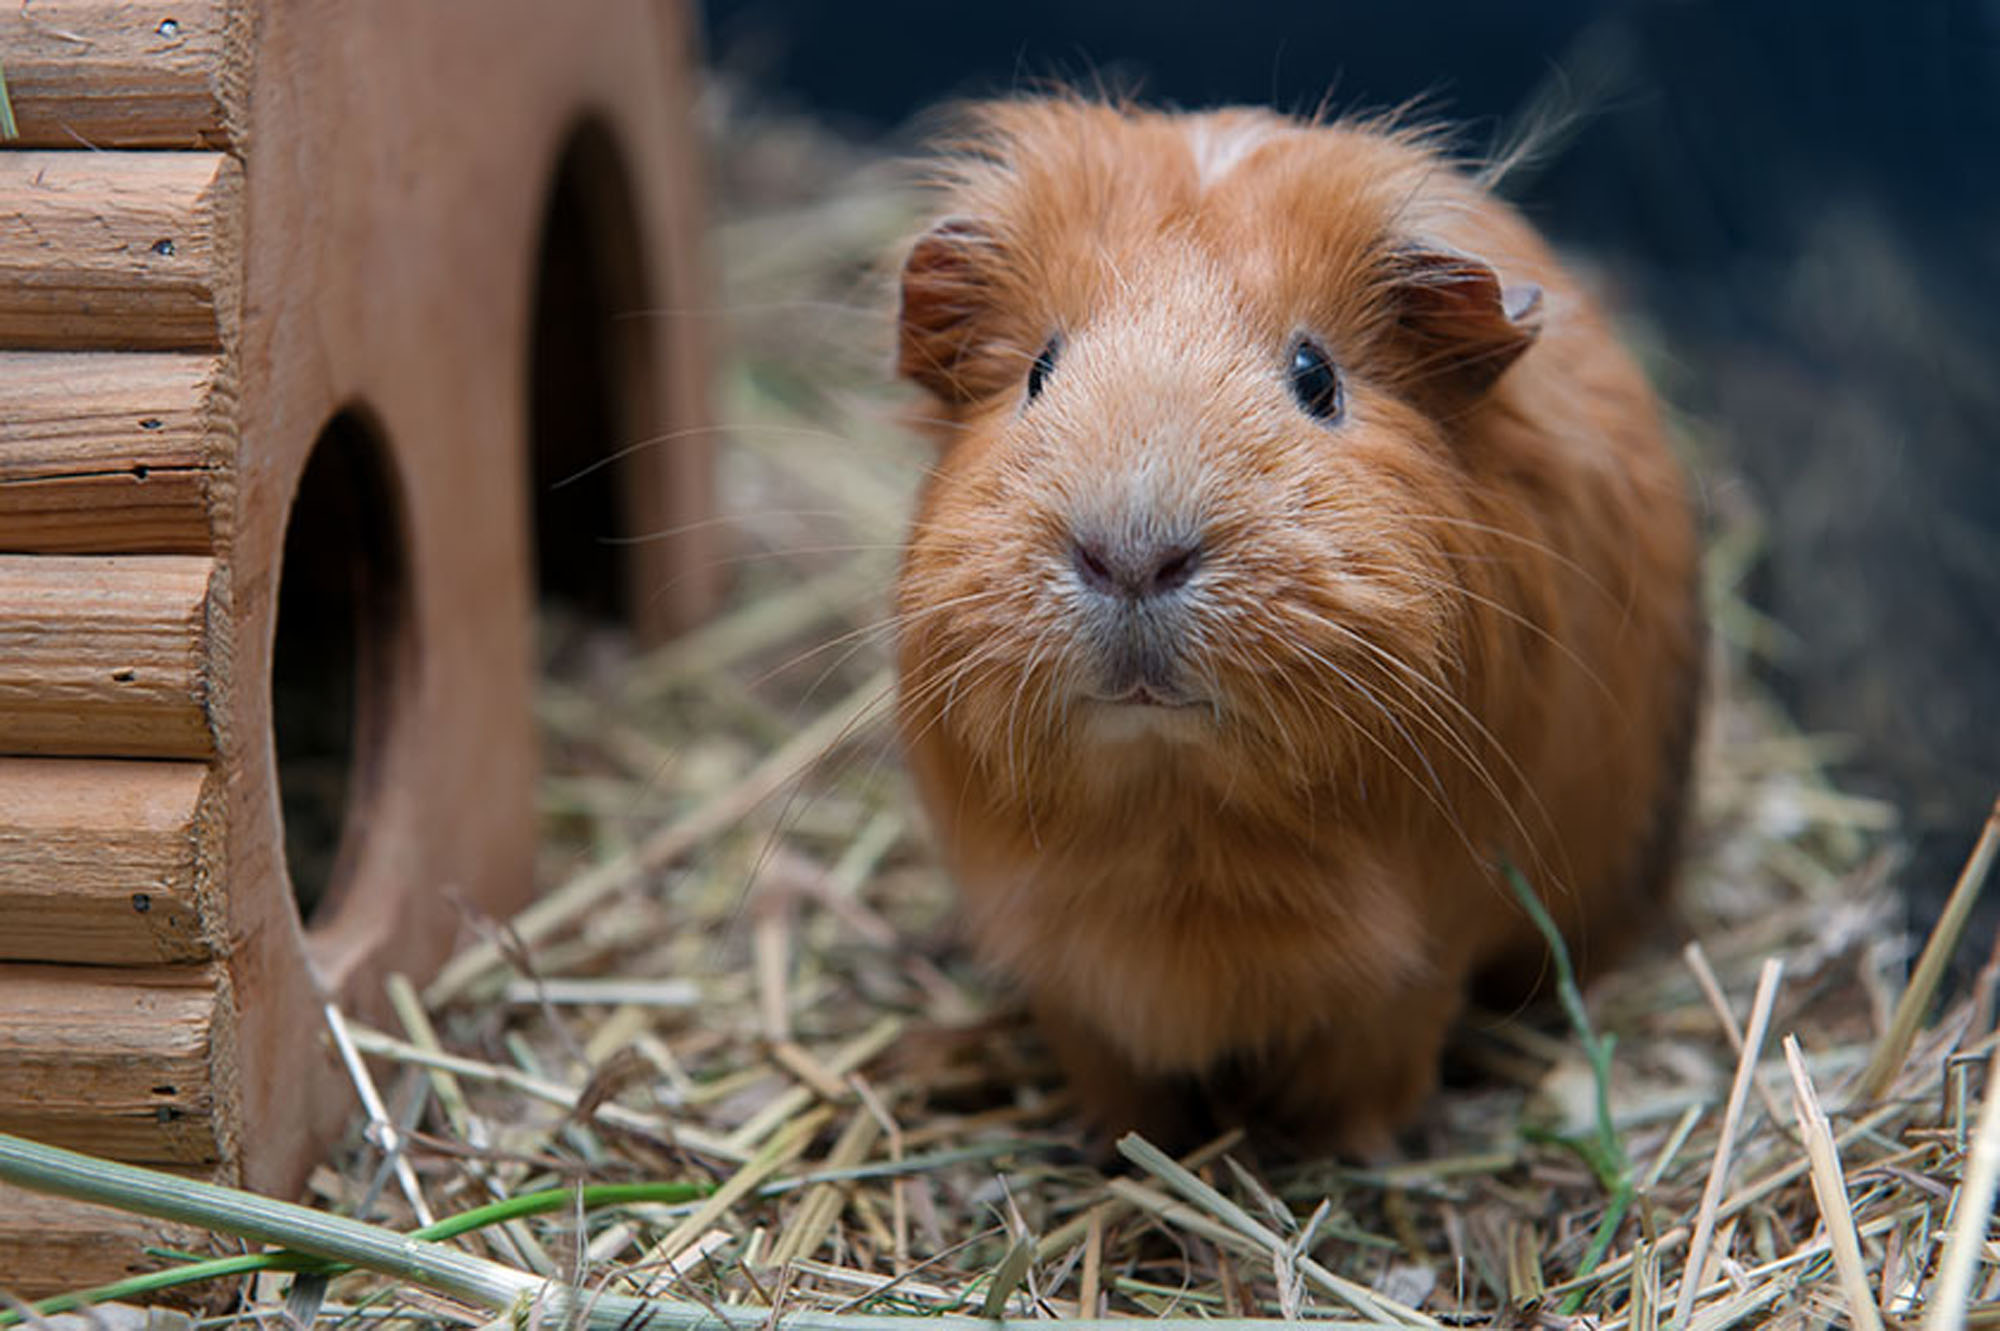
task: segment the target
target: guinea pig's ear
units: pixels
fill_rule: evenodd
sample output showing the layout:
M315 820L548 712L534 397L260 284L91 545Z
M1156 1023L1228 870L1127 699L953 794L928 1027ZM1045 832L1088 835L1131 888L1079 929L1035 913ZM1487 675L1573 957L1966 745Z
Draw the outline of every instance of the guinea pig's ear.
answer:
M1418 381L1465 403L1483 394L1534 341L1541 327L1542 290L1535 284L1503 285L1492 267L1476 257L1437 244L1420 242L1396 248L1389 259L1397 335L1405 343Z
M954 216L939 221L915 242L902 271L898 371L948 403L962 403L980 396L980 385L972 381L977 351L984 338L983 325L993 306L992 277L1001 258L998 244L988 228L973 218Z

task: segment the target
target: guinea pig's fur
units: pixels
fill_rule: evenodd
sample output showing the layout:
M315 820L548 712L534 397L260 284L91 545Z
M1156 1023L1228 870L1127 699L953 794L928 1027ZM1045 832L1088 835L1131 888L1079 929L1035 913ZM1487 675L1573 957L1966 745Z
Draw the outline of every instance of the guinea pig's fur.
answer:
M1416 133L1372 123L1303 123L1255 110L1176 115L1060 98L984 105L941 159L943 206L903 266L899 369L928 392L940 454L910 537L898 589L901 736L980 956L1020 988L1092 1121L1178 1141L1227 1117L1264 1125L1283 1141L1378 1156L1434 1085L1442 1040L1473 985L1512 1002L1545 976L1547 950L1502 876L1508 864L1530 879L1585 968L1603 965L1670 882L1700 688L1701 631L1689 506L1649 388L1598 313L1525 222Z

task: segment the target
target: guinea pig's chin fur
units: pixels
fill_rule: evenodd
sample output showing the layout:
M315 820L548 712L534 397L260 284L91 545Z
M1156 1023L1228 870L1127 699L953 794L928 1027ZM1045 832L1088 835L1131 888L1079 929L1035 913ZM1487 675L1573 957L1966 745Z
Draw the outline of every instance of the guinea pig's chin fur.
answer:
M1121 749L1159 744L1178 746L1198 744L1214 737L1216 722L1213 708L1202 702L1168 704L1145 702L1117 702L1086 698L1070 712L1076 729L1074 737L1085 748Z

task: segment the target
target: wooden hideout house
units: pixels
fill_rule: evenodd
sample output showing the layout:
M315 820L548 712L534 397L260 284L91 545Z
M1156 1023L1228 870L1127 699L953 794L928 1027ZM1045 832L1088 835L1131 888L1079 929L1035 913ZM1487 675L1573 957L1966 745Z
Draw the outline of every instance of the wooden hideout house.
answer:
M511 913L531 890L535 745L530 708L537 589L577 599L619 597L638 634L658 639L703 613L714 563L701 546L710 493L690 15L677 0L424 0L13 0L0 7L0 61L19 134L0 146L0 1131L282 1195L294 1193L356 1102L325 1037L324 1001L379 1014L385 973L427 977L462 935L468 913ZM194 1241L154 1223L0 1187L0 1287L26 1297L112 1278L143 1265L142 1245ZM605 533L667 535L620 545Z

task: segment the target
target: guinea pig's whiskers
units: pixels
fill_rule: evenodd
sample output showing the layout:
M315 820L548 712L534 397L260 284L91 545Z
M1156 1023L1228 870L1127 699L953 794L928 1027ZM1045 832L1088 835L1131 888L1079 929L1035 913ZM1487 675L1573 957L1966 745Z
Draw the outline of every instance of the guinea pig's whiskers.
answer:
M1022 788L1020 778L1022 759L1020 752L1020 728L1017 723L1018 712L1023 694L1028 687L1037 653L1045 640L1045 634L1040 634L1030 643L1025 661L1018 670L1002 722L1002 748L1008 785L1017 789Z
M652 529L645 532L626 535L600 535L588 538L606 544L631 544L668 539L713 529L729 530L741 527L744 521L741 515L728 514ZM832 509L795 509L791 510L771 510L759 515L777 518L801 518L847 520L853 515ZM546 488L551 491L569 483L565 480L549 484ZM570 480L580 477L583 473L577 473Z
M1374 744L1380 753L1427 799L1452 828L1459 841L1474 858L1483 857L1439 773L1429 759L1424 748L1411 733L1396 710L1353 674L1322 654L1298 642L1293 647L1339 679L1377 711L1415 755L1428 780L1424 780L1369 727L1356 725L1354 729ZM1440 716L1403 684L1404 694L1430 711L1430 716L1410 718L1439 738L1492 788L1492 777L1465 745L1463 737L1448 729ZM1287 607L1317 626L1334 629L1353 637L1353 631L1295 605ZM1494 787L1495 798L1506 808L1506 798ZM1393 676L1383 682L1397 683Z
M1030 718L1040 709L1040 694L1047 690L1040 687L1040 666L1050 651L1050 638L1054 638L1054 624L1044 623L1028 647L1028 653L1014 682L1014 695L1008 699L1006 726L1008 733L1008 763L1011 771L1018 771L1016 749L1025 749L1031 727L1020 723L1020 705L1022 697L1028 697ZM1029 697L1030 684L1036 686L1036 695Z
M1007 751L1010 767L1016 763L1016 743L1022 751L1019 761L1025 763L1031 755L1025 751L1032 737L1027 727L1016 726L1015 716L1024 695L1031 686L1039 696L1030 698L1030 714L1042 710L1049 695L1055 692L1046 685L1047 671L1040 668L1052 640L1058 637L1059 624L1051 620L1045 623L1031 644L1025 665L1021 668L1014 695L1009 705L1009 731ZM1029 792L1026 808L1030 838L1039 846L1042 841L1035 797L1035 787L1031 785L1016 785Z
M1469 708L1442 682L1352 627L1331 618L1293 606L1293 614L1308 617L1313 626L1334 633L1369 654L1393 673L1387 679L1401 689L1424 713L1428 727L1478 774L1499 797L1500 793L1471 744L1426 697L1416 691L1420 686L1464 721L1509 765L1510 773L1518 780L1525 780L1499 740Z
M1289 764L1296 766L1303 762L1306 753L1288 719L1268 690L1259 688L1247 692L1268 719L1273 733L1286 754ZM1296 701L1299 717L1311 716L1313 708L1296 677L1297 672L1284 670L1269 648L1259 645L1254 648L1254 659L1263 668L1262 677L1278 680ZM1334 699L1321 697L1349 729L1355 728L1351 719Z
M1419 721L1457 756L1477 783L1489 794L1521 840L1522 852L1533 859L1530 868L1553 887L1569 880L1567 872L1552 872L1507 789L1503 787L1466 735L1453 726L1431 701L1417 691L1420 687L1470 727L1474 736L1502 763L1514 786L1525 794L1544 830L1553 835L1557 827L1543 800L1506 746L1466 704L1440 681L1349 626L1294 606L1294 613L1309 615L1315 626L1333 632L1375 658L1394 673L1387 679L1426 714Z
M1623 714L1623 701L1595 669L1577 651L1548 628L1499 601L1474 591L1455 580L1438 578L1410 571L1407 576L1418 583L1450 596L1460 597L1482 606L1521 627L1553 648L1580 671L1597 690Z
M841 656L827 669L828 674L873 644L888 647L893 633L933 616L975 607L983 602L1001 600L1005 594L1001 589L984 589L913 610L898 610L806 648L749 680L752 686L761 685L825 653L845 648Z
M730 319L745 315L800 310L854 315L872 322L882 322L885 317L878 303L864 299L850 302L823 297L783 296L762 299L708 303L658 304L640 306L611 313L610 317L616 321Z
M1292 647L1331 676L1340 680L1363 702L1373 709L1409 748L1424 771L1427 780L1420 781L1410 767L1401 761L1370 726L1356 726L1358 732L1376 744L1385 758L1394 763L1417 788L1428 792L1439 811L1456 823L1456 815L1449 806L1449 793L1423 747L1409 731L1396 711L1354 674L1323 654L1302 643L1293 643Z
M1003 667L998 663L1006 645L998 638L992 638L979 648L954 661L949 670L926 678L918 688L905 694L903 704L907 711L929 715L922 727L905 737L906 746L913 747L935 727L947 720L958 703L964 688L981 669L996 676Z
M664 599L668 593L689 580L712 572L750 567L794 559L803 555L848 554L863 555L891 551L897 548L888 544L844 543L815 546L801 546L749 552L713 558L695 563L674 576L648 583L648 598L654 602ZM602 544L629 546L666 538L667 532L628 537L600 537Z
M750 869L743 900L747 903L751 888L764 871L789 828L805 816L819 796L808 789L802 774L786 797L771 830ZM897 687L891 682L860 708L853 720L827 746L830 753L843 747L856 735L874 729L896 705ZM828 666L806 695L816 693L833 671L865 646L865 637L875 626L842 636L841 640L861 639L837 661ZM954 685L960 677L982 663L977 656L962 663L945 682ZM789 665L767 673L765 679L828 648L824 645L795 657ZM999 598L998 592L983 592L956 599L959 604ZM844 773L861 759L857 756L840 760L850 766L834 768L836 774ZM877 750L869 760L879 766L885 759L885 753ZM901 614L886 621L891 624L919 617ZM954 608L951 604L925 608L926 612ZM815 768L825 762L824 755L812 764Z
M641 452L684 440L708 437L729 438L761 433L826 441L845 446L852 442L840 432L819 427L782 425L767 423L749 424L717 422L686 426L639 438L602 455L550 484L550 490L562 489Z
M1401 521L1431 523L1463 529L1494 539L1508 541L1524 547L1528 552L1545 559L1577 577L1613 605L1624 604L1591 570L1546 542L1491 524L1453 515L1415 512L1397 514Z
M783 546L714 557L698 566L703 571L749 567L776 561L847 554L893 553L901 548L897 543L845 541ZM593 539L599 544L624 548L640 546L674 538L686 533L690 528L673 528L626 535L601 535Z
M857 755L845 756L830 764L828 759L883 723L885 704L893 702L896 688L893 678L859 704L843 726L825 742L818 752L801 764L783 787L784 799L744 873L743 884L733 908L718 930L715 942L719 948L722 938L736 934L765 874L775 860L787 836L825 794L860 761ZM808 777L825 768L833 779L823 783L826 789L816 789Z

